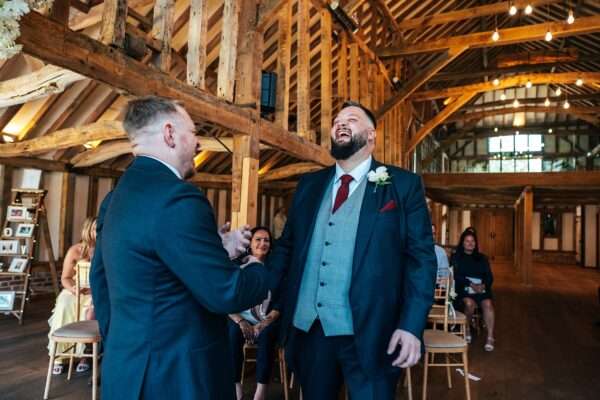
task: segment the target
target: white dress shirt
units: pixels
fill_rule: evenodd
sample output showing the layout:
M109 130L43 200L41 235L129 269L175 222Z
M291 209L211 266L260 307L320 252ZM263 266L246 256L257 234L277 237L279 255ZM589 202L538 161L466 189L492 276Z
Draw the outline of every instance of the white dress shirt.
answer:
M358 165L351 171L347 173L336 163L336 170L333 183L332 202L332 208L335 203L335 199L339 188L341 185L341 177L347 174L352 176L353 178L349 185L349 192L348 197L350 197L354 191L365 177L368 173L371 165L372 160L372 156L369 156L367 159Z
M181 175L177 169L168 163L155 157L148 155L140 155L138 156L150 158L155 160L161 163L171 170L179 179L183 179Z

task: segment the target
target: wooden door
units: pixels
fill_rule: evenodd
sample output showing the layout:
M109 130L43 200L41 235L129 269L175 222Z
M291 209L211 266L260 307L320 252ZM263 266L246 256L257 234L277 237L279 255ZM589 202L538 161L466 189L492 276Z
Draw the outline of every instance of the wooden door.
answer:
M503 262L512 262L514 249L513 210L507 209L478 209L472 211L471 216L472 225L476 230L478 238L480 251L489 257L490 261Z

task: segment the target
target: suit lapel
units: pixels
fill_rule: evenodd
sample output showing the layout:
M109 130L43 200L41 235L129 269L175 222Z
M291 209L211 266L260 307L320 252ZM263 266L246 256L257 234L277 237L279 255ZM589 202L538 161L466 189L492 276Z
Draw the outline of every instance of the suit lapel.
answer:
M362 264L362 260L364 256L374 229L375 223L379 213L378 211L383 205L384 194L389 185L376 188L375 183L367 181L359 218L353 261L353 278L359 268ZM382 164L373 159L371 165L370 171L375 169ZM365 179L369 179L365 175Z
M306 212L304 221L310 221L303 243L301 254L300 252L301 260L305 260L315 227L317 215L327 189L333 178L335 173L335 165L326 169L320 174L319 174L309 183L309 187L307 187L304 208Z

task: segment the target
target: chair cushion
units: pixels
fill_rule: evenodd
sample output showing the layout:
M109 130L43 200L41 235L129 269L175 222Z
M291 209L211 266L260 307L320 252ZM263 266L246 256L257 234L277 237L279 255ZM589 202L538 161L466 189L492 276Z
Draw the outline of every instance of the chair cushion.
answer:
M100 338L99 326L97 320L87 320L85 321L80 321L71 323L64 326L58 329L53 332L53 336L60 338L86 338L84 339L93 338Z
M457 335L439 330L432 330L426 329L423 335L424 343L426 347L437 348L455 348L466 347L467 345L466 341Z

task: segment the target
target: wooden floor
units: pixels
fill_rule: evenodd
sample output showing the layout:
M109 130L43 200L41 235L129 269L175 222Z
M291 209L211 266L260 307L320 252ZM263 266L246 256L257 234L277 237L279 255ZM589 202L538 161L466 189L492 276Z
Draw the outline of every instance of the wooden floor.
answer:
M497 264L494 268L496 277L495 290L498 328L496 350L492 353L482 352L483 337L475 338L470 351L471 372L483 379L479 382L472 382L472 399L524 399L533 400L566 399L571 400L600 398L600 328L594 324L600 320L600 308L597 297L597 289L600 284L600 273L594 270L584 270L580 268L535 265L534 287L527 288L518 284L510 266ZM35 300L29 308L24 326L19 326L14 318L0 317L0 400L41 399L47 365L47 319L51 306L47 300ZM80 399L91 398L91 389L87 384L89 373L67 383L65 375L54 378L50 398L61 399ZM444 370L436 369L430 376L429 399L464 399L464 391L460 375L453 373L455 388L446 389ZM420 398L421 368L415 367L413 374L416 380L414 391L415 399ZM282 399L280 384L272 383L269 399ZM406 398L404 391L398 390L398 398ZM246 390L249 394L253 389L248 382Z

